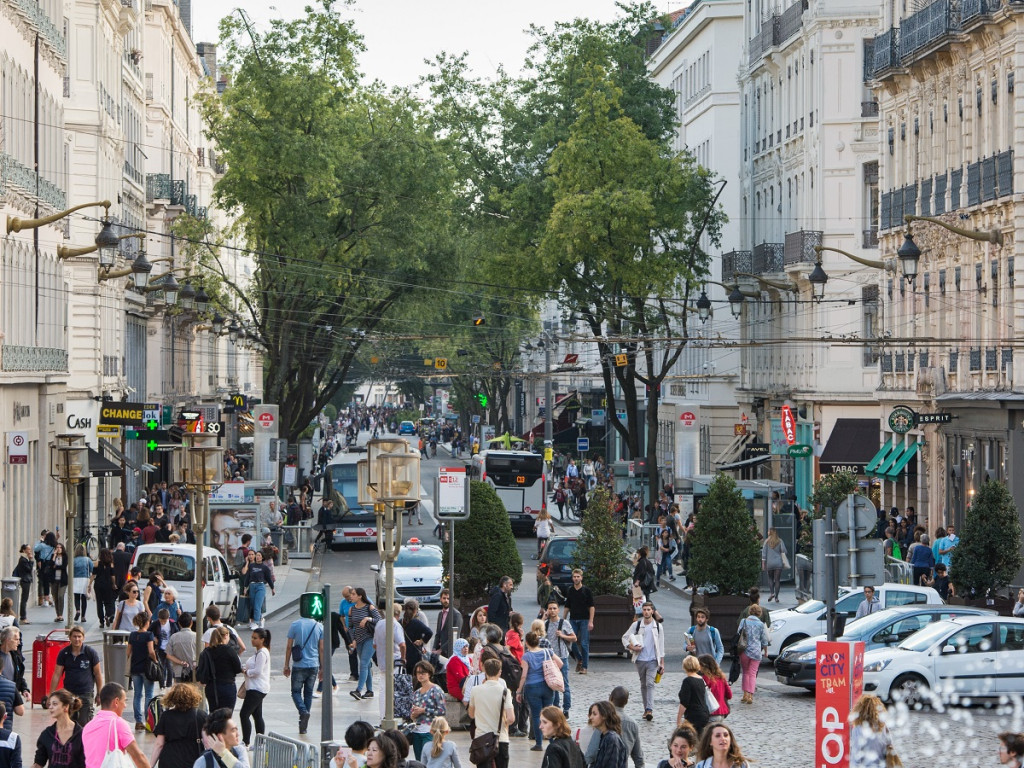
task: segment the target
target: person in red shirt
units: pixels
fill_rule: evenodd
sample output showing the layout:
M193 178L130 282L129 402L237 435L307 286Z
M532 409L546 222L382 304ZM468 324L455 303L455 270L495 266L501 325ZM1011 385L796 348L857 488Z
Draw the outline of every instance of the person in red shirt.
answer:
M522 629L524 621L523 615L517 612L512 612L509 617L510 628L505 635L505 644L508 649L518 661L522 661L524 650Z
M469 641L463 638L457 638L453 644L453 654L449 659L445 668L448 693L459 701L463 699L463 685L470 672L470 658L468 653Z

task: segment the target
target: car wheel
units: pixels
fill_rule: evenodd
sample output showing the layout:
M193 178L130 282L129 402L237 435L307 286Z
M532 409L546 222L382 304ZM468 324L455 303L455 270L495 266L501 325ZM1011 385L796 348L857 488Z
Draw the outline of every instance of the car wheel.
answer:
M911 709L921 709L927 702L929 689L926 681L918 675L910 674L900 675L894 682L890 690L890 698L893 703L902 703Z

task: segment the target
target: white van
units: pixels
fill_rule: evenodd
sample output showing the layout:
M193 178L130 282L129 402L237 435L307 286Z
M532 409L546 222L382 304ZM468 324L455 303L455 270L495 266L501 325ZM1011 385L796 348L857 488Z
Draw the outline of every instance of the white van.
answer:
M133 555L132 566L142 569L144 583L152 569L160 571L166 583L175 589L183 609L195 616L195 546L178 544L145 544L137 547ZM202 610L212 604L218 605L225 623L233 623L237 604L238 588L225 559L219 551L210 547L204 547L204 558L205 565Z

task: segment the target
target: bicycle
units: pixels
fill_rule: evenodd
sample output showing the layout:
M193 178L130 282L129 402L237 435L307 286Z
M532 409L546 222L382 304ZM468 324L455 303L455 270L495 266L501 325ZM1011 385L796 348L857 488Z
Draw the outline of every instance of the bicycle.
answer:
M91 527L87 527L84 533L76 543L76 551L78 546L84 547L87 555L94 560L98 557L99 549L106 547L107 538L109 531L109 526L99 526L98 535L93 533Z

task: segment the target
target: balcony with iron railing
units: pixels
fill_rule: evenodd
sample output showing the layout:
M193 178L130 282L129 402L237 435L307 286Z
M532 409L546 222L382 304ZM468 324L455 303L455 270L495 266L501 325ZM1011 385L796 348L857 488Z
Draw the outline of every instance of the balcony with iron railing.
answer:
M817 255L813 247L822 245L823 231L812 231L802 230L785 234L784 253L784 263L786 267L799 264L814 264L817 260Z
M750 273L759 275L784 272L784 254L785 248L784 243L761 243L753 247Z
M748 250L742 251L734 251L722 253L721 282L728 283L734 280L735 273L740 272L752 273L752 252Z
M748 50L748 64L753 65L771 48L782 45L801 31L803 14L808 8L808 0L797 0L781 14L775 14L763 20L759 32L749 41Z

